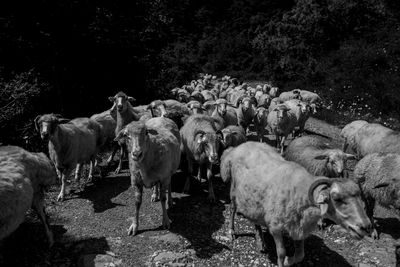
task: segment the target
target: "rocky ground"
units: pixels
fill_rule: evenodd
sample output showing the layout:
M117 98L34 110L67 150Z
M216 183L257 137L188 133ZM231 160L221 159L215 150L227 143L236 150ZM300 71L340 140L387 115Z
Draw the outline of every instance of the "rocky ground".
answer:
M137 236L127 236L127 230L130 224L133 210L133 191L130 187L130 181L127 171L117 176L110 175L94 183L72 183L69 197L62 204L55 201L58 191L58 187L51 188L47 198L47 209L56 241L53 248L47 249L45 234L39 221L34 214L30 214L18 230L3 242L0 266L20 267L43 266L68 267L73 266L87 267L92 266L275 266L276 256L273 239L265 232L265 236L268 244L268 254L262 254L257 251L254 240L253 226L244 218L236 216L236 225L239 236L234 242L230 242L227 237L229 209L228 201L229 197L228 187L221 181L219 177L215 177L215 192L218 199L216 205L209 205L206 199L207 195L205 182L195 185L190 195L181 194L185 175L178 173L173 179L173 194L174 204L168 213L172 222L170 231L161 229L161 204L150 202L150 190L145 190L140 215L140 230ZM378 208L376 215L382 239L375 241L367 238L360 241L354 240L342 229L336 226L322 232L317 232L305 241L305 259L299 266L396 266L395 247L400 235L400 223L398 217L388 211ZM307 130L329 136L339 143L339 128L311 118L307 125ZM292 249L289 243L289 254Z

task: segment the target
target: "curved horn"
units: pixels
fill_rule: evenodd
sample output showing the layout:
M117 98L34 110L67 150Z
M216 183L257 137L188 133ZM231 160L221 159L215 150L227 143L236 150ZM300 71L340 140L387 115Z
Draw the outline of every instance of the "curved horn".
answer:
M38 121L41 117L41 115L38 115L34 120L35 129L39 132L40 131Z
M314 191L319 185L323 185L325 184L329 186L333 183L333 180L328 178L324 178L326 177L317 179L310 185L308 193L308 196L311 203L315 204L314 201Z

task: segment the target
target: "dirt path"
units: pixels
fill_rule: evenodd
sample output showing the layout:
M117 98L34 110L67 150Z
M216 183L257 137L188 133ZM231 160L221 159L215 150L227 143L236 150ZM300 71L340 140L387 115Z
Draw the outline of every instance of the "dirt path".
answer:
M150 202L150 190L145 190L140 215L140 233L134 237L126 235L133 209L133 193L127 171L117 176L111 175L94 184L89 182L84 188L79 188L79 184L71 185L75 190L64 203L55 203L58 188L51 188L47 199L48 211L57 244L50 250L47 249L43 229L35 216L30 216L15 233L5 240L2 249L3 253L2 266L55 266L59 267L80 266L264 266L275 266L276 258L274 244L270 236L266 235L269 255L259 253L255 247L253 226L245 219L237 215L235 223L240 236L232 243L227 240L229 206L227 202L229 195L228 189L217 176L215 180L215 193L219 200L216 205L210 206L206 200L207 195L205 183L195 185L190 195L181 194L184 178L182 174L177 174L173 179L173 190L174 206L168 211L172 223L170 231L160 229L161 221L161 204ZM379 208L377 216L382 234L380 240L374 241L369 239L355 240L338 227L322 232L317 232L305 241L305 259L299 266L395 266L395 244L400 236L400 222L394 215ZM307 130L331 137L340 145L339 128L311 118L307 124Z

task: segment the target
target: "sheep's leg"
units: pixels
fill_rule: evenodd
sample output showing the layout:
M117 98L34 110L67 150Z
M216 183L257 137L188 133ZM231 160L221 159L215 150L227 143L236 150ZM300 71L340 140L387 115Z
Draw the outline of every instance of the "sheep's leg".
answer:
M161 182L160 185L160 199L162 208L163 218L163 222L162 224L165 230L170 228L170 221L168 216L166 204L167 200L167 197L166 192L169 188L169 184L165 182ZM170 179L167 180L170 181Z
M208 199L211 203L215 202L215 197L213 188L212 179L213 176L212 171L212 165L210 162L207 166L207 175L208 183L209 187L208 188L209 194Z
M342 150L343 152L347 152L346 151L348 147L347 139L345 139L344 142Z
M115 155L118 149L118 147L116 144L114 147L113 145L113 149L111 153L111 154L107 160L107 165L108 165L112 162Z
M90 162L89 172L88 176L88 180L91 181L92 181L93 177L94 163L94 159L91 159Z
M168 198L167 202L168 204L168 208L172 207L173 203L172 195L171 186L171 182L169 185L168 192L168 196L167 194Z
M64 200L65 192L66 175L67 174L63 173L61 175L61 180L62 184L61 185L61 189L59 194L57 198L57 201L62 201Z
M279 149L280 139L279 135L276 135L276 148Z
M304 257L304 240L294 240L295 252L293 256L291 257L285 257L284 265L286 266L290 266L294 264L298 263L302 261Z
M143 185L138 184L134 184L132 185L135 191L134 196L135 200L134 201L134 212L133 221L131 225L128 230L128 235L136 235L138 231L139 221L139 211L141 206L142 200L143 189Z
M283 155L284 149L284 145L286 138L286 136L283 136L280 143L281 143L281 146L280 151L281 155Z
M159 183L155 184L152 188L152 192L153 190L151 197L151 202L155 202L160 201L159 194L160 196L160 190L159 186L160 187Z
M279 230L279 232L271 232L275 242L277 255L277 263L278 267L284 267L284 262L286 254L286 251L283 240L282 234Z
M373 231L372 229L371 237L374 239L379 239L379 233L377 230L373 215L374 211L375 202L372 198L368 197L365 201L366 210L366 214L369 218L371 222Z
M52 231L50 229L50 225L49 225L45 211L44 202L44 194L42 190L41 190L36 194L35 195L33 201L32 206L37 213L45 229L46 234L48 241L49 247L52 247L54 243L54 239Z
M78 181L80 179L81 167L82 166L81 163L79 163L76 165L75 174L75 181Z
M188 166L188 173L184 187L183 192L186 194L188 194L190 189L190 182L193 171L193 163L191 159L187 158Z
M234 221L235 216L236 212L236 204L235 197L231 195L230 211L230 215L229 228L228 232L230 240L233 241L235 238Z
M263 252L267 250L266 249L264 237L261 226L257 224L255 224L255 237L257 246L259 250L259 251Z
M119 162L118 166L115 171L115 174L119 174L122 168L122 163L123 159L125 156L125 150L123 145L121 145L121 150Z

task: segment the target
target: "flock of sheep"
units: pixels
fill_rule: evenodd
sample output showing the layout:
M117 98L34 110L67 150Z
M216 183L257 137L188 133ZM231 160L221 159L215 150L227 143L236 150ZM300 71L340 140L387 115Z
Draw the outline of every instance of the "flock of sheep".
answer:
M361 121L354 121L343 128L341 135L345 141L343 149L336 148L329 139L314 135L303 135L305 123L311 114L323 107L323 102L317 94L308 91L297 89L278 95L278 88L268 84L260 85L254 88L227 76L220 78L204 74L200 79L171 91L174 99L156 100L147 105L134 106L130 103L136 100L121 91L109 99L113 104L110 109L89 118L79 118L68 120L57 114L47 114L36 117L35 126L42 139L48 143L50 159L42 153L32 153L15 146L0 146L0 240L10 234L23 222L26 211L33 206L44 224L50 247L54 241L44 210L44 189L60 178L62 183L57 200L65 200L67 179L75 169L75 179L79 179L82 164L90 164L89 179L93 178L99 152L112 148L112 152L106 163L111 163L117 150L121 151L116 173L121 172L123 159L128 157L131 185L134 189L134 220L128 231L129 235L136 235L139 227L139 212L142 201L143 187L152 188L151 201L160 201L162 206L162 225L169 229L168 207L174 203L171 194L171 177L179 169L188 173L183 192L189 192L194 173L197 169L197 178L200 182L204 173L208 182L208 200L213 203L216 199L213 188L213 165L219 165L222 180L230 183L231 210L228 237L235 239L234 216L238 211L255 224L257 246L261 251L265 250L262 227L266 228L273 236L276 246L279 267L293 265L304 258L304 240L316 228L323 218L327 218L342 226L354 237L361 238L371 233L375 239L379 237L373 221L373 213L375 202L387 207L400 208L400 193L397 180L400 167L400 133L380 125ZM287 235L294 240L295 254L287 258L282 235ZM354 170L354 178L345 178L346 161L350 159L360 159ZM264 142L268 132L275 137L276 147L272 147ZM250 134L249 128L256 132L258 141L246 141ZM293 139L285 148L285 140L291 135ZM349 146L356 155L344 153Z

